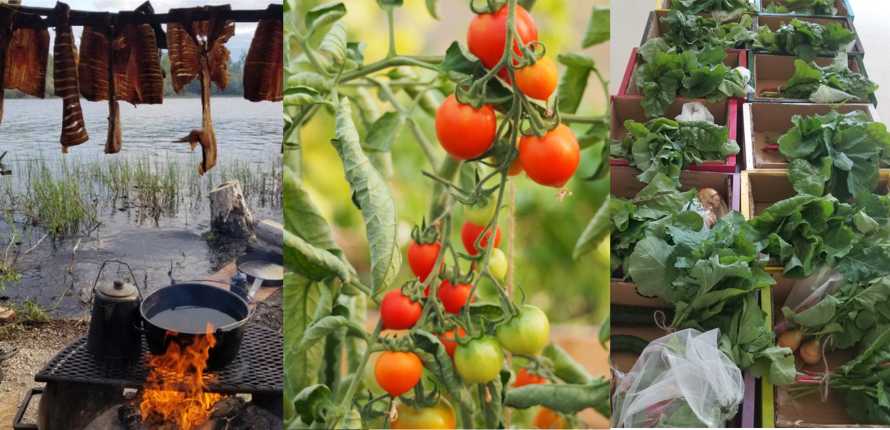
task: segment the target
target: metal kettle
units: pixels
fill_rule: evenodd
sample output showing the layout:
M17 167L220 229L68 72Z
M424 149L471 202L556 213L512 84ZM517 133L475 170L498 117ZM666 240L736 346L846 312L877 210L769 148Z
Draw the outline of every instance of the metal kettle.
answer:
M141 331L139 327L141 320L139 309L141 302L141 295L137 287L131 284L120 281L115 281L109 284L103 284L95 288L93 294L93 302L87 342L87 350L99 360L113 360L126 362L139 357L141 350Z

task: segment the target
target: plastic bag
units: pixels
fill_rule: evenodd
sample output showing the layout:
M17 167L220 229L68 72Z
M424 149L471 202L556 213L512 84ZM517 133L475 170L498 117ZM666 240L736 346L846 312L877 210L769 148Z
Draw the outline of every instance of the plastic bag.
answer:
M719 330L715 329L704 333L691 329L685 329L652 341L644 350L630 371L624 376L619 375L613 397L612 427L724 427L727 421L735 416L744 396L744 384L741 372L729 357L718 349Z
M714 116L701 102L690 102L683 105L681 113L675 119L682 122L701 121L712 123L714 123Z
M808 278L802 279L795 282L782 307L788 307L796 313L799 313L813 306L827 296L838 290L843 284L843 276L829 267L823 267Z

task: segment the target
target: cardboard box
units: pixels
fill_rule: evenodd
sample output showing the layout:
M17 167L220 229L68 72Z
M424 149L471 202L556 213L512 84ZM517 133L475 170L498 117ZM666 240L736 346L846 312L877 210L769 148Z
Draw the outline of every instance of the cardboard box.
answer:
M669 10L660 9L650 12L640 44L641 46L651 39L660 37L669 30L668 24L663 23L661 18L665 17L669 14ZM749 28L749 30L756 28L752 23L752 28ZM746 46L738 49L750 48Z
M680 98L667 108L665 117L674 118L681 113L684 104L693 101L701 101L713 115L716 123L728 127L729 139L738 141L737 137L738 131L738 114L740 104L738 100L732 99L721 102L708 102L704 100L693 100ZM611 97L612 110L610 134L610 138L619 140L624 138L627 133L623 122L630 119L640 122L647 122L642 106L642 96L615 96ZM690 170L711 171L730 173L736 172L737 155L731 155L724 160L707 161L699 165L688 166ZM628 160L617 158L612 158L609 163L614 166L629 166Z
M864 56L864 49L861 41L851 19L845 16L835 17L816 17L804 16L768 14L770 15L761 15L755 18L754 27L755 31L764 26L769 28L773 31L777 30L783 25L789 23L793 19L798 19L805 22L810 22L822 25L826 25L832 23L836 23L841 25L854 33L855 37L854 41L848 49L848 54L860 57ZM754 50L760 52L766 52L763 48Z
M711 188L716 189L730 209L738 211L740 207L740 183L739 174L732 174L686 170L681 175L681 188L685 190L692 189ZM610 283L611 304L651 308L663 308L667 304L660 299L644 297L637 293L635 284L614 277ZM611 171L611 195L626 199L630 199L639 193L646 186L635 178L639 174L639 170L626 166L612 166Z
M745 167L749 169L787 169L788 165L787 161L777 148L777 140L793 126L791 120L796 115L808 116L813 115L823 115L835 110L842 113L857 111L865 112L872 121L879 121L878 116L874 106L867 104L850 104L836 105L814 104L785 104L756 102L744 104L743 109L743 128L745 160Z
M750 372L744 372L745 391L744 399L735 418L727 424L732 427L755 428L756 406L756 386L755 379ZM624 335L635 336L648 341L654 340L669 333L653 325L642 326L638 325L631 325L612 323L611 335ZM630 371L638 358L638 354L627 352L610 351L610 360L614 368L623 373Z
M638 48L634 48L629 59L618 91L618 95L640 95L639 91L636 86L632 81L633 75L636 67L639 61ZM724 60L724 64L731 68L742 67L748 67L748 61L747 50L737 49L726 49L727 55Z
M754 101L778 103L810 103L809 99L774 98L760 96L763 91L774 91L788 81L794 73L794 65L795 57L749 52L754 92L750 97L750 101ZM860 59L850 55L849 60L850 70L868 77ZM829 58L818 58L814 60L816 64L823 67L831 64L833 59ZM873 94L868 100L859 100L860 103L866 103L877 104Z
M837 16L845 17L854 18L853 8L850 5L848 0L835 0L835 6L837 9ZM781 16L796 15L794 14L775 14L766 12L766 9L771 5L776 4L781 5L785 4L785 0L758 0L760 6L758 9L761 13L762 16L769 16L774 15ZM827 15L814 15L820 17L831 17Z

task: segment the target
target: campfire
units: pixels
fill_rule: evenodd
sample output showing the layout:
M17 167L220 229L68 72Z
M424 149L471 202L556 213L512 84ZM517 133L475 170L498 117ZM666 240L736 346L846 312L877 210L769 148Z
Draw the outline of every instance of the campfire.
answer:
M203 336L196 336L194 342L183 347L178 342L170 342L166 354L151 357L148 364L150 370L139 405L139 411L144 422L154 424L175 424L178 429L188 430L195 429L208 420L214 405L225 396L206 391L205 371L210 350L216 343L212 325L208 323Z

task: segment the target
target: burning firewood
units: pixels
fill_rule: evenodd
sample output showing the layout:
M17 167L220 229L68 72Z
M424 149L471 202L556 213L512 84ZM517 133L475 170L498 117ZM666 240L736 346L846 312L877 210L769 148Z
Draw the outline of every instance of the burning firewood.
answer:
M179 92L196 78L200 79L201 85L202 113L202 129L194 130L179 142L189 142L193 150L199 143L202 148L202 163L198 167L199 174L203 175L215 166L217 158L217 142L211 119L210 102L211 82L215 83L219 89L225 89L228 82L228 72L227 67L230 54L224 44L234 35L235 27L234 22L225 18L230 12L230 6L206 6L210 16L208 20L196 21L193 14L200 9L171 9L169 13L173 20L167 27L168 45L174 91Z
M85 125L80 100L80 93L77 70L77 56L72 29L69 23L69 16L70 8L67 4L60 2L56 6L57 25L55 29L56 33L54 45L54 80L55 94L63 99L63 110L62 131L60 139L63 153L67 153L69 147L85 143L89 138Z
M262 19L259 23L246 58L243 76L244 97L252 102L267 101L282 101L283 95L283 23L280 15L275 18ZM270 10L274 7L270 6Z

